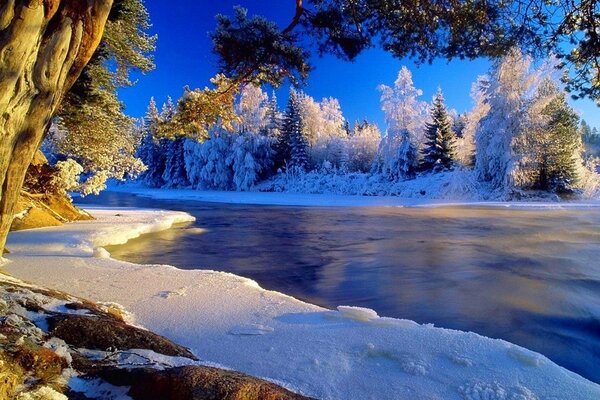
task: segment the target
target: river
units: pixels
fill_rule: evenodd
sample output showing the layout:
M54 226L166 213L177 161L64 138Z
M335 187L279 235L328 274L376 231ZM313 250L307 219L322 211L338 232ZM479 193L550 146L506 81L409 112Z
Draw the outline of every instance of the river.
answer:
M177 226L170 230L146 235L122 245L107 248L114 258L139 263L169 264L184 269L212 269L230 272L256 280L264 288L279 291L309 302L331 308L341 305L368 306L384 316L409 319L442 327L476 332L489 337L504 339L544 354L557 363L600 384L600 208L560 210L471 207L462 206L430 208L368 207L305 207L221 204L192 201L156 200L120 193L106 192L98 196L78 200L83 206L93 204L111 206L157 208L186 211L197 218L196 223Z

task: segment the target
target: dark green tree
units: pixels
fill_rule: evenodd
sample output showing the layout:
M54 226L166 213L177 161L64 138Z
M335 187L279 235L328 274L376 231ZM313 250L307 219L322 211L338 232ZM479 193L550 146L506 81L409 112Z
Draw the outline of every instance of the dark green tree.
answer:
M540 182L541 188L561 193L572 191L577 188L578 175L577 168L582 149L581 137L578 131L579 117L567 102L565 96L561 93L548 104L542 113L549 117L547 146L544 150L543 161L541 165Z
M300 106L296 91L292 90L289 98L287 107L282 120L281 131L276 146L276 153L275 168L299 169L304 170L308 164L308 143L303 133L302 122L302 118L300 112Z
M423 156L420 163L420 168L425 171L436 171L451 170L454 166L454 150L455 136L452 127L451 120L446 108L442 91L438 89L430 110L430 115L431 121L426 124L426 128L425 135L426 139L425 146L422 151Z

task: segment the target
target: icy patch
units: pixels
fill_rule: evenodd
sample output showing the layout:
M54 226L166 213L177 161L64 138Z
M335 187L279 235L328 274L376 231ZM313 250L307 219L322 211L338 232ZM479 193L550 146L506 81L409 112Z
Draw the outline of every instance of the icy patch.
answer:
M106 259L110 258L111 255L110 254L107 250L101 247L95 247L93 251L93 257L98 258Z
M392 361L398 364L401 370L406 373L417 376L423 376L428 374L430 366L428 363L419 357L409 354L403 353L399 353L393 350L381 349L371 343L367 343L367 356L370 358L381 358Z
M93 350L81 348L78 352L91 360L107 360L112 362L122 368L146 366L159 369L197 364L200 364L186 357L170 356L157 353L151 350L143 349L133 349L125 351L119 351L109 352L97 350Z
M69 350L69 346L62 340L53 336L52 338L45 342L43 346L52 350L59 356L65 359L70 366L72 359L71 354Z
M525 365L534 367L538 367L546 363L546 359L544 356L521 347L511 345L508 350L508 353L511 357Z
M539 398L529 389L523 386L518 386L514 388L508 389L505 388L496 382L492 383L489 383L474 381L460 387L459 392L464 400L539 400Z
M48 386L42 386L30 392L24 393L19 395L15 400L68 400L68 397L60 393Z
M378 319L379 317L377 313L373 310L368 308L347 306L338 306L337 309L341 316L344 318L365 322Z
M230 335L251 336L263 335L274 332L274 330L272 327L259 324L251 324L247 325L243 325L237 326L233 328L228 332Z
M83 394L87 397L91 398L107 400L128 400L132 398L126 394L129 390L129 386L120 387L112 385L100 379L87 379L79 377L73 377L69 382L69 386L72 391Z
M187 287L183 287L175 291L163 291L159 292L156 296L164 299L168 299L177 296L186 296L187 292Z
M135 318L133 314L127 311L125 307L118 303L112 302L96 302L97 306L104 312L111 314L116 314L122 318L124 322L135 326Z
M470 358L458 355L449 355L450 360L454 363L461 366L467 367L471 367L475 364L474 363Z

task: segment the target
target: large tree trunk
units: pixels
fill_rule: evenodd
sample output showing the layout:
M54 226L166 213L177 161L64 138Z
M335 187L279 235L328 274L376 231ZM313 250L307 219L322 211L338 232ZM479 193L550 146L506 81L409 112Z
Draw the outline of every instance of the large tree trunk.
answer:
M13 217L14 209L28 166L40 145L47 127L64 95L77 79L99 44L113 0L0 0L0 254L4 247Z

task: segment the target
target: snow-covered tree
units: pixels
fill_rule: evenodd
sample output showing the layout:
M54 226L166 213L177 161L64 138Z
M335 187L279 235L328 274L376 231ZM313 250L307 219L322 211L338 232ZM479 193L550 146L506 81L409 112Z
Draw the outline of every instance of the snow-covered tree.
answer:
M567 192L572 191L578 187L578 171L582 165L582 142L578 130L579 117L567 103L564 92L551 79L546 78L539 87L535 95L528 106L528 118L520 135L516 137L514 148L516 162L513 174L516 187L523 189L534 189L558 192Z
M270 100L267 106L266 119L267 117L267 124L264 130L265 135L275 140L281 135L282 116L279 111L276 94L273 92Z
M184 145L186 139L182 137L178 137L173 139L163 139L163 144L162 149L165 153L164 171L162 177L165 187L172 188L179 188L188 186L189 182L185 168Z
M252 84L247 84L242 89L238 100L236 103L236 111L240 121L236 127L238 132L251 132L258 133L264 130L267 126L269 122L269 99L267 94L259 87Z
M414 144L418 146L423 142L423 130L425 122L427 118L427 103L418 99L422 94L422 90L415 88L412 78L412 74L408 68L404 66L400 70L393 88L382 84L378 88L381 93L381 106L384 113L388 130L397 131L407 130Z
M369 172L378 150L379 144L381 140L381 133L377 125L372 124L365 120L363 123L356 122L350 134L347 147L348 159L348 170L354 172Z
M443 95L442 90L438 89L433 101L430 111L430 121L426 124L425 131L425 135L426 141L422 150L423 156L420 163L421 168L426 171L440 171L452 169L454 166L455 148L455 136L451 124L451 120L446 108Z
M459 164L465 167L474 167L476 150L475 137L478 126L481 120L489 111L489 105L485 100L485 88L488 78L485 76L479 76L476 81L472 84L471 91L471 96L473 107L469 112L460 116L460 124L462 128L459 135L457 132L456 147L456 158Z
M151 98L146 114L144 118L142 127L143 133L142 139L136 154L146 166L146 171L141 174L139 179L146 185L150 187L162 187L165 183L163 176L165 169L166 155L164 150L166 139L160 139L158 136L158 125L160 122L160 115L154 98Z
M197 188L205 188L227 190L232 189L233 175L233 171L231 167L231 151L233 138L230 132L219 129L211 129L208 134L208 139L201 143L192 139L188 140L184 143L184 152L186 167L188 178L193 186Z
M185 168L184 149L185 137L178 136L171 138L163 138L158 140L158 146L157 150L164 156L164 164L162 176L163 186L171 188L184 187L188 186L189 182ZM166 102L163 106L160 113L160 122L165 123L169 123L174 117L176 113L176 108L170 96L169 95ZM156 168L160 170L160 165Z
M292 89L287 107L282 120L281 133L279 137L275 148L276 152L276 168L280 168L284 167L291 169L305 170L308 165L308 141L304 134L303 127L304 122L300 113L300 103L296 92Z
M233 143L232 152L230 156L233 170L233 185L236 190L243 191L248 190L271 172L273 164L273 157L274 153L273 148L274 139L265 135L250 133L243 133L238 135Z
M477 150L476 155L476 173L479 180L487 182L495 189L503 191L510 191L514 186L516 156L513 146L517 137L522 131L527 118L527 106L529 97L536 82L536 77L530 69L531 61L518 50L514 48L508 55L493 65L485 91L487 102L490 108L488 113L480 122L476 137Z
M412 79L412 75L406 67L402 67L393 88L383 85L378 86L381 93L381 105L385 115L385 119L388 127L385 135L382 139L372 169L373 173L381 173L392 179L406 179L414 176L417 160L418 148L423 141L423 127L426 116L426 104L417 98L422 95L422 91L415 88Z

